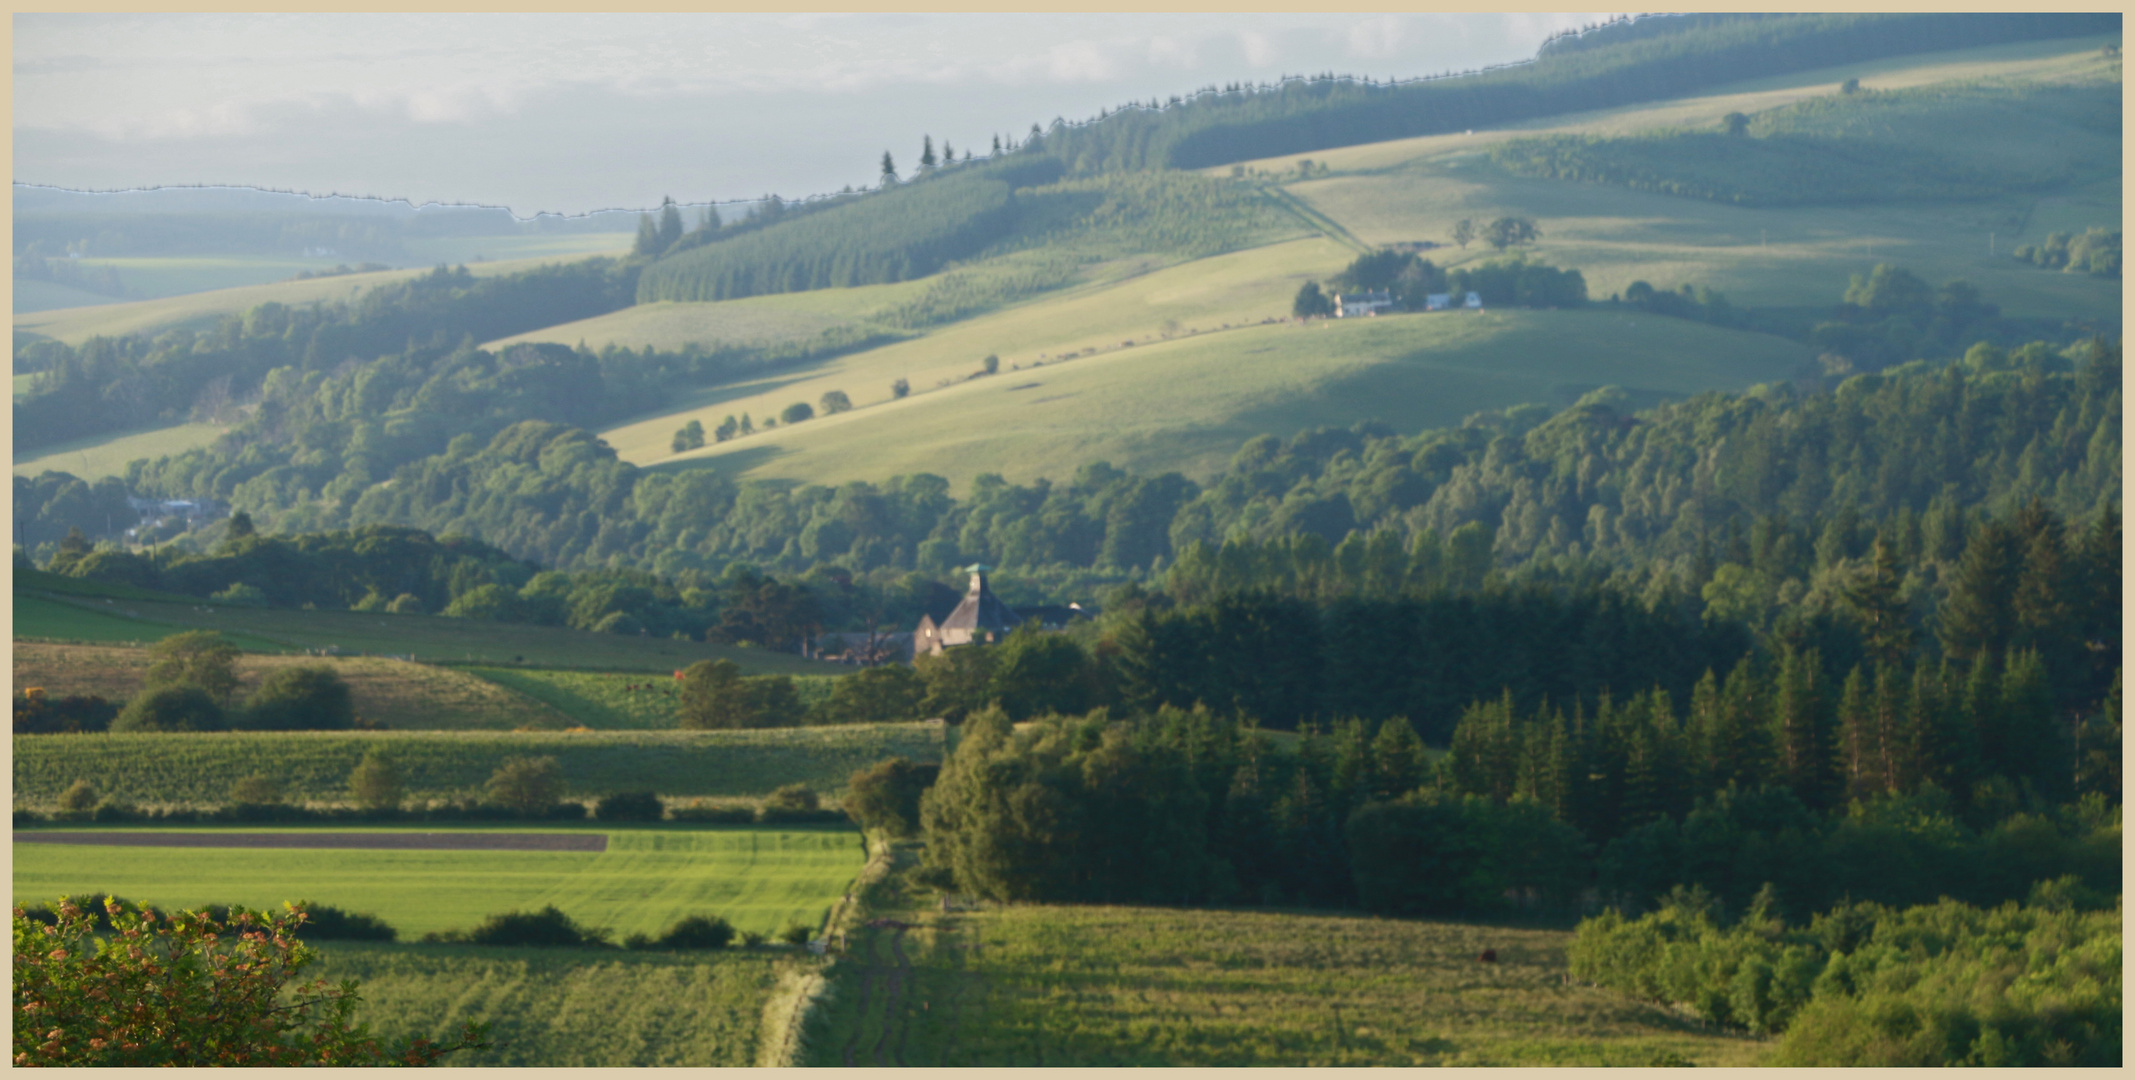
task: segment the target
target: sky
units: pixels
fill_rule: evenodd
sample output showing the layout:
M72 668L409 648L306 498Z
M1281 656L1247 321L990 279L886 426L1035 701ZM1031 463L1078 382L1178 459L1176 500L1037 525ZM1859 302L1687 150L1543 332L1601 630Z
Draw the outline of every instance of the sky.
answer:
M1208 85L1323 72L1403 78L1528 59L1548 33L1606 18L1596 14L992 14L525 14L14 14L14 180L85 189L209 183L508 207L521 215L651 207L666 195L686 203L745 200L773 192L789 198L873 183L885 149L909 172L924 136L983 153L993 136Z

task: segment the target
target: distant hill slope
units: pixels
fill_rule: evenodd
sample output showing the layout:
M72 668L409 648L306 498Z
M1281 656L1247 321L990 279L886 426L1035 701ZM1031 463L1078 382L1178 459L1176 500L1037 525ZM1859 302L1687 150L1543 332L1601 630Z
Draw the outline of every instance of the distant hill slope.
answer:
M2119 14L1919 14L1714 15L1640 20L1637 30L1603 30L1585 44L1561 43L1528 64L1458 78L1396 85L1339 81L1330 77L1202 95L1160 111L1132 109L1050 135L1050 149L1079 171L1160 167L1194 168L1421 135L1487 127L1550 115L1675 98L1731 82L1847 63L2000 43L2120 32Z
M981 473L999 473L1014 481L1066 476L1080 463L1102 460L1143 473L1178 470L1203 479L1220 467L1247 437L1377 418L1402 431L1457 424L1471 413L1532 401L1563 407L1603 384L1624 385L1645 401L1786 378L1813 356L1799 343L1676 320L1593 311L1513 311L1416 315L1250 327L1138 344L969 381L716 445L665 467L709 466L723 471L825 484L930 471L962 486ZM734 407L724 403L687 414L712 427ZM623 444L642 451L640 465L667 459L665 449ZM659 421L669 432L686 418L678 412Z

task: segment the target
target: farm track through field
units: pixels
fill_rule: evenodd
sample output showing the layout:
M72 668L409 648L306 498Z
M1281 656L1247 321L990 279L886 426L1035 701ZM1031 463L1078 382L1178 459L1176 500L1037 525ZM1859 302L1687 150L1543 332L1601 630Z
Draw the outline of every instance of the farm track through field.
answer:
M846 1067L857 1067L856 1053L859 1039L865 1024L876 970L875 936L868 935L866 949L866 965L862 970L860 998L856 1008L856 1015L851 1032L841 1050L842 1064Z
M897 963L890 973L885 1001L885 1021L882 1041L878 1043L875 1053L875 1065L882 1065L882 1042L889 1041L891 1028L890 1019L895 1017L895 1041L890 1048L893 1061L899 1066L905 1066L903 1051L910 1025L910 1013L898 1011L904 991L912 976L912 967L901 946L907 927L900 925L894 928L890 942L890 950Z
M13 843L150 847L364 849L476 851L606 852L608 845L606 834L473 833L453 832L415 833L355 833L131 832L19 831L12 834Z

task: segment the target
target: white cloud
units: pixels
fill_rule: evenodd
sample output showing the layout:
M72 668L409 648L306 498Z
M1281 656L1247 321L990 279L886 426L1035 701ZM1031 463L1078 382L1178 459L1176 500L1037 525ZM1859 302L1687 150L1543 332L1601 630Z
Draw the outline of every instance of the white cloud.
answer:
M1348 29L1346 39L1349 55L1364 59L1385 59L1396 55L1404 36L1404 20L1394 15L1378 15L1358 18Z
M1275 59L1276 50L1269 35L1256 31L1240 31L1237 36L1241 50L1248 64L1256 68L1266 67Z
M1111 58L1094 43L1084 40L1076 40L1053 46L1048 53L1048 72L1054 80L1064 82L1100 82L1110 80L1115 76L1117 69Z

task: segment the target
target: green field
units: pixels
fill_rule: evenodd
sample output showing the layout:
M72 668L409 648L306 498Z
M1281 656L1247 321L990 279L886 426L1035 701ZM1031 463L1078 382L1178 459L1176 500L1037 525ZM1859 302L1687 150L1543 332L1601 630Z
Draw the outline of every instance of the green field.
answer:
M844 675L851 669L784 653L655 637L596 634L557 627L491 622L422 615L236 607L193 601L130 599L108 604L91 596L68 600L16 592L14 636L92 642L147 642L190 629L213 629L241 639L242 647L274 651L332 648L343 654L383 654L433 662L525 663L531 666L650 672L667 675L700 660L732 659L749 674Z
M33 477L47 471L64 472L91 483L108 476L124 477L126 465L136 459L165 457L210 444L227 429L219 425L186 423L113 435L99 436L40 447L29 457L16 457L13 468L14 475ZM17 375L17 387L22 385L23 377Z
M907 851L903 869L864 893L859 918L886 916L917 925L915 930L855 929L845 958L832 968L830 992L806 1029L806 1063L815 1066L1115 1066L1746 1065L1756 1063L1759 1042L1700 1029L1693 1022L1609 991L1565 982L1567 930L1306 913L1095 906L958 904L965 910L940 912L933 892L910 883ZM1484 948L1496 950L1496 964L1477 962Z
M105 845L14 844L13 894L22 903L99 890L162 907L195 907L218 902L270 908L301 898L377 915L396 928L405 942L427 932L470 928L488 914L554 905L584 925L608 927L618 940L630 933L654 935L686 914L720 914L740 929L768 934L792 921L818 925L864 863L861 837L849 827L607 829L606 852L450 851L329 849L187 848Z
M140 601L113 604L111 614L85 606L16 592L12 609L13 633L18 638L134 645L150 643L182 631L185 627L131 616L138 614ZM229 636L243 649L278 651L287 647L284 643L244 633L230 632Z
M334 942L321 946L322 960L305 974L361 981L359 1018L380 1032L401 1036L420 1034L448 1042L466 1020L488 1020L493 1049L450 1057L445 1064L457 1066L584 1067L752 1066L758 1062L762 1012L783 971L796 963L788 953L771 950L732 950L716 953L673 953L564 949L511 949L462 946L395 946Z
M238 695L241 701L273 670L300 665L324 665L333 669L348 685L356 714L361 721L396 730L561 730L578 720L490 681L459 669L379 657L328 657L249 654L240 657L235 666L241 683ZM146 649L17 641L13 648L13 675L16 688L43 687L52 695L93 694L121 703L142 689L153 657Z
M2118 317L2118 283L2076 275L2041 274L2005 256L2016 244L2040 242L2049 231L2120 223L2119 177L2078 179L2061 188L1971 202L1759 209L1569 181L1519 179L1490 164L1484 150L1514 137L1543 133L1619 135L1682 127L1713 129L1727 112L1751 114L1835 94L1841 81L1856 76L1870 90L1914 89L1942 84L1961 95L1972 80L2118 83L2118 61L2099 57L2100 40L2079 39L1933 54L1759 81L1694 98L1543 120L1492 131L1409 139L1324 151L1311 156L1331 169L1331 176L1288 184L1288 190L1369 243L1449 239L1455 221L1517 215L1536 219L1544 234L1534 257L1583 271L1591 295L1606 296L1640 279L1665 288L1689 282L1721 290L1738 306L1828 307L1837 301L1848 277L1881 262L1898 262L1936 283L1959 276L1971 281L2013 317ZM2007 151L2007 136L1980 118L1953 111L1946 123L1965 137L1938 141L1945 151L1978 154L1983 168ZM1487 248L1432 253L1441 262L1478 258ZM1279 172L1295 164L1288 158L1250 163L1247 167Z
M713 445L668 467L705 463L754 475L828 482L928 471L960 483L990 471L1017 481L1064 473L1070 464L1103 459L1123 468L1206 477L1255 434L1380 419L1400 430L1456 425L1469 414L1532 401L1563 407L1601 385L1621 385L1643 401L1788 378L1813 357L1809 348L1791 341L1677 320L1592 311L1506 311L1439 313L1253 326L1158 341L1011 371L890 402L865 402L856 411ZM634 435L676 426L673 418L608 435L628 456ZM692 413L711 427L741 401ZM803 397L793 388L757 401Z
M524 697L544 704L570 720L596 730L659 730L676 728L681 684L670 678L648 678L644 674L477 667L468 672ZM794 678L800 702L808 706L829 697L833 685L831 676L805 675Z
M657 302L637 305L617 312L508 337L483 345L492 349L523 342L548 342L575 346L582 342L595 350L611 344L634 349L678 350L691 343L709 346L714 343L779 345L808 341L833 328L863 325L884 310L924 294L928 281L919 281L771 295L707 303Z
M369 288L430 272L430 267L424 267L216 289L179 296L42 311L19 311L13 329L77 345L94 336L153 335L172 328L204 329L225 315L240 313L262 303L275 302L291 305L350 300ZM580 257L576 252L469 264L469 272L477 276L506 274Z
M567 798L586 799L616 792L651 790L668 797L759 798L786 784L803 783L825 794L842 790L851 774L885 759L941 760L946 732L944 725L907 723L732 731L486 732L367 732L123 734L17 736L13 744L13 792L18 806L47 807L75 780L87 780L101 792L143 805L221 805L239 780L258 773L281 779L292 802L345 803L348 776L367 751L377 751L398 764L412 799L478 798L489 776L503 759L514 756L554 756L560 760Z
M121 303L119 298L52 282L15 279L12 290L13 311L18 314L64 308L70 308Z

